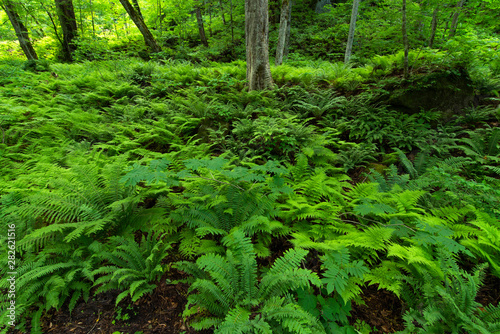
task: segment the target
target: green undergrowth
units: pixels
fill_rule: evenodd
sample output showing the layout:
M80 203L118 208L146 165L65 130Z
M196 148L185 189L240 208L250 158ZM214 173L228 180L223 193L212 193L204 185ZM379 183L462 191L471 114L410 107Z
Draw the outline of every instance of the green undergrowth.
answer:
M412 114L402 113L381 98L401 82L402 54L375 57L361 66L347 67L342 64L296 60L271 70L277 87L269 91L247 92L244 62L219 63L172 60L158 62L127 59L66 64L2 62L0 80L0 218L6 231L15 227L16 307L16 329L40 333L51 309L69 309L99 293L117 289L116 306L138 301L152 292L173 266L184 271L191 286L184 317L195 329L214 328L216 333L258 332L309 333L358 333L370 326L351 317L352 303L362 303L363 288L373 284L396 295L404 306L405 333L495 333L500 326L498 305L480 305L474 301L486 273L500 278L500 142L498 98L498 67L476 64L470 69L476 90L487 98L459 114L445 120L438 109ZM430 50L410 54L415 77L461 68L460 61ZM3 255L12 248L6 232L1 236ZM2 294L2 319L8 319L7 294ZM487 73L481 81L473 76L478 73ZM3 265L2 278L10 271ZM165 259L181 259L175 265ZM0 288L9 290L5 279Z

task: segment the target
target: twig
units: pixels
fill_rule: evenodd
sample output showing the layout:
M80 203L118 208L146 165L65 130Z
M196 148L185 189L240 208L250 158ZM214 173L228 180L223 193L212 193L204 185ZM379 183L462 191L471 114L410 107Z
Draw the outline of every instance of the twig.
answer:
M98 318L95 323L93 327L86 333L89 334L93 331L93 330L99 321L100 317L100 313L98 309Z

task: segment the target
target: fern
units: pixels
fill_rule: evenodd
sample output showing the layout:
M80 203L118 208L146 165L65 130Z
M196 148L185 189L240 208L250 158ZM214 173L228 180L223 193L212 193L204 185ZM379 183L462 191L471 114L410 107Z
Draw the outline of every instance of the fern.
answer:
M312 93L307 94L304 100L300 99L295 100L293 104L292 108L303 114L304 118L312 114L316 119L320 119L324 113L331 112L342 107L345 97L341 96L339 97L335 91L326 91L317 93Z
M110 252L103 250L94 256L102 261L104 260L112 265L103 266L95 270L91 274L92 277L103 274L94 282L94 286L99 286L95 293L101 293L113 289L119 289L123 292L116 298L116 305L129 294L133 302L135 302L144 295L154 291L155 285L150 282L155 282L164 272L162 265L162 261L168 254L170 248L170 244L162 240L164 236L160 235L151 234L147 237L143 236L140 245L133 240L121 237L111 237L108 246L114 250Z
M326 285L326 290L329 295L334 291L339 294L345 303L349 301L360 294L361 290L359 284L363 282L364 276L369 271L362 261L350 261L350 255L347 248L341 248L334 252L330 252L326 254L322 260L325 271L323 275L322 283Z
M412 308L406 313L404 317L406 329L399 333L443 333L447 332L458 333L462 331L484 333L491 333L497 330L500 323L498 306L494 307L490 304L483 313L479 303L474 301L482 281L481 277L485 266L476 269L474 276L463 272L451 272L450 281L444 284L424 289L424 295L425 307L421 309Z
M40 247L53 238L62 237L64 242L71 243L87 236L92 236L103 239L109 232L120 233L120 231L130 230L144 223L143 219L149 220L158 219L158 216L148 217L135 208L141 198L135 197L131 188L125 188L118 183L119 173L116 168L112 166L104 173L105 177L100 176L97 168L74 166L69 175L55 180L51 180L51 187L58 189L51 192L39 192L24 199L24 204L18 214L27 219L37 219L42 226L22 240L20 245L24 248L33 245Z
M269 271L259 281L257 269L256 256L250 239L246 237L242 231L236 229L223 238L223 242L228 248L224 257L216 254L209 254L201 256L195 264L188 262L178 262L177 267L195 276L195 280L188 291L197 293L188 296L188 303L184 312L185 317L198 314L191 323L193 328L200 329L214 327L216 333L238 332L243 333L254 330L286 330L291 333L312 333L312 327L322 333L321 328L310 314L302 310L291 298L289 293L300 287L308 287L312 284L319 285L319 278L308 270L296 268L308 252L299 250L290 250L282 257L277 259ZM213 317L204 318L202 310L206 310ZM257 316L250 319L250 311Z
M498 221L482 211L474 210L474 213L476 217L474 220L469 221L467 225L471 225L475 227L474 231L468 236L462 239L461 243L468 248L471 252L488 261L494 274L500 277L500 261L498 261L500 253L500 231L498 228Z
M91 257L91 244L73 250L71 246L46 247L40 254L27 254L23 260L25 264L17 268L16 285L16 316L22 320L18 326L24 327L24 320L26 316L32 315L32 333L41 333L40 319L44 311L48 311L52 308L59 309L69 300L69 312L73 310L77 302L82 297L86 302L89 297L91 288L90 271L96 266L96 262ZM8 288L7 281L3 279L0 288ZM8 310L2 310L2 316L6 316Z

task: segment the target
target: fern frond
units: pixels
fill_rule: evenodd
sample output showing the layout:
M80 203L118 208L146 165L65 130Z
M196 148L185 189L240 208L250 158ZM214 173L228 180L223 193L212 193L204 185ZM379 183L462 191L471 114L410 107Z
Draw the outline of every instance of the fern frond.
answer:
M229 311L221 324L217 328L214 333L226 334L239 333L243 333L248 332L251 328L250 322L250 318L251 312L243 308L239 307L235 307Z

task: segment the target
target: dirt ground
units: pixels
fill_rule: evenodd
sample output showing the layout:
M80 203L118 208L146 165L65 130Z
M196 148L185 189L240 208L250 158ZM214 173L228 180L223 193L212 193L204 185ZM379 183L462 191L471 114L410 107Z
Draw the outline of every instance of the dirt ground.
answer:
M207 334L213 331L198 332L190 328L183 320L181 315L187 301L188 284L184 283L170 284L166 283L185 278L183 273L173 270L162 278L161 282L152 294L144 297L132 304L130 300L124 300L115 308L115 301L119 291L108 292L91 297L87 303L81 301L70 315L66 307L59 311L53 311L43 317L43 332L51 334L154 334L183 334L196 333ZM383 289L378 290L376 286L370 286L363 289L362 298L366 305L359 305L353 304L350 321L353 325L357 320L362 320L380 333L392 333L404 329L402 317L403 306L398 298L392 293ZM497 305L500 300L500 279L490 275L486 275L483 285L477 296L477 301L484 305L491 303Z

